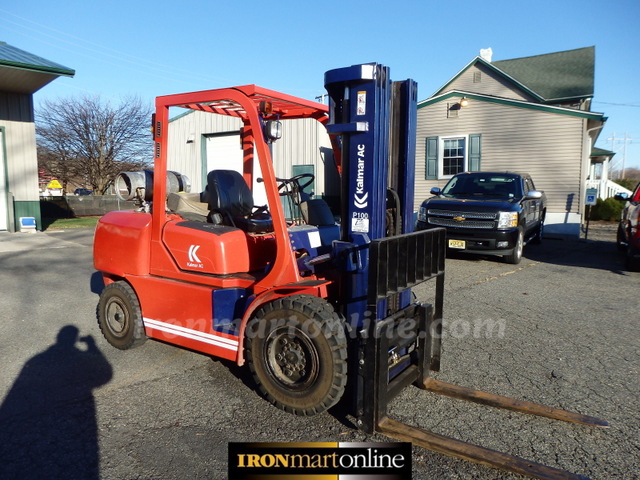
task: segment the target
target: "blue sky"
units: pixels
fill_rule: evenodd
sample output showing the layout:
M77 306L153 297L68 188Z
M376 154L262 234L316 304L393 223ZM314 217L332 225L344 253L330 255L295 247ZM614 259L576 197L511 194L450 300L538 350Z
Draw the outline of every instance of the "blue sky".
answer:
M412 78L419 83L419 100L426 99L480 53L479 49L491 47L496 61L592 46L596 47L595 95L592 110L605 113L609 118L596 146L617 151L618 167L622 162L624 142L611 143L610 137L633 139L626 143L626 166L640 167L640 0L471 1L397 0L327 0L320 2L281 0L274 2L256 1L198 0L171 2L140 0L112 0L108 2L23 0L0 5L0 40L76 70L75 78L59 78L36 94L36 109L41 101L93 93L115 102L130 94L151 102L159 95L253 83L309 99L323 94L324 71L359 63L378 62L390 67L393 80Z

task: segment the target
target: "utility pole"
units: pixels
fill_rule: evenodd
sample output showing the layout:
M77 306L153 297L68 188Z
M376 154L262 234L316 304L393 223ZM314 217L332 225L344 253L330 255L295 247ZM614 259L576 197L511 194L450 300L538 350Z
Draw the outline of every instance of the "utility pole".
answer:
M625 175L625 168L626 158L627 144L631 142L633 139L628 137L627 131L623 138L616 138L615 132L606 140L611 141L611 150L615 152L616 142L620 143L621 141L623 144L622 167L621 175L620 178L623 179Z

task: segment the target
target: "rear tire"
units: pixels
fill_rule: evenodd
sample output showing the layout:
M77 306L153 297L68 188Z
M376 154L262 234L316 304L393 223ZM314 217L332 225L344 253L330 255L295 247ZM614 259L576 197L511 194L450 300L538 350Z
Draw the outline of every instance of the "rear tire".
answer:
M113 346L119 349L124 350L138 346L143 343L146 339L139 300L132 287L124 281L119 281L107 285L101 293L98 308L98 324L106 340Z
M522 227L518 227L518 234L515 246L513 250L510 254L504 256L503 258L506 263L513 264L519 264L521 260L524 246L524 235Z
M347 341L343 322L326 300L311 295L295 295L278 299L261 307L247 326L246 356L247 362L260 391L272 404L290 413L305 416L321 413L336 404L344 394L347 378Z

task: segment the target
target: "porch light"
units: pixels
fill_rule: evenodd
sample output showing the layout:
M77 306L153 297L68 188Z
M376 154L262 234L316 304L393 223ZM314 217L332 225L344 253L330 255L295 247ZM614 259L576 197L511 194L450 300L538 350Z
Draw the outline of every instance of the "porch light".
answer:
M467 107L469 105L469 101L466 97L462 97L460 100L459 104L461 108Z

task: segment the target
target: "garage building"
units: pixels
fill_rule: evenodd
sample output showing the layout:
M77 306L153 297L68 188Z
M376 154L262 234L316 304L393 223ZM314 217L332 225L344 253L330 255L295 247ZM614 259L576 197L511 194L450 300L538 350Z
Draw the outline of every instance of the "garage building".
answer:
M31 217L36 219L37 229L41 229L36 140L34 117L33 94L60 76L74 76L76 71L12 46L4 42L0 42L0 231L15 231L19 229L20 217Z

